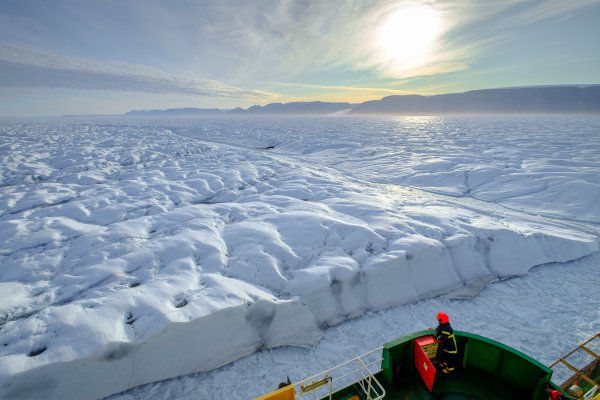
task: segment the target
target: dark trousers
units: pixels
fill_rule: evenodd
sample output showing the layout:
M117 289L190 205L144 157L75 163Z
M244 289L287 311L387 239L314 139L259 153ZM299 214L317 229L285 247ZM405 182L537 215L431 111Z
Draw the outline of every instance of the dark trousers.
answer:
M442 349L441 353L440 354L441 358L440 362L444 363L444 367L451 371L454 370L454 369L456 365L457 353L449 353Z

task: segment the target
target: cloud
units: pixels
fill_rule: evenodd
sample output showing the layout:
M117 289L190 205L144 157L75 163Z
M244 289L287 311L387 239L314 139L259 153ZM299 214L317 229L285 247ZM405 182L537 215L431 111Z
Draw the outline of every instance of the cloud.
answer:
M356 86L330 85L311 84L283 82L262 82L262 84L266 84L274 86L287 87L293 87L309 89L314 89L320 91L327 91L360 92L372 92L376 91L380 93L395 94L415 94L412 92L400 89Z
M261 91L243 89L212 80L198 79L173 74L151 67L124 63L101 61L83 58L68 57L46 50L22 44L0 42L0 87L13 88L60 88L125 91L151 93L163 93L244 99L267 99L273 97L273 94Z
M430 6L436 9L447 19L445 29L453 29L464 3L450 3L427 0L381 0L377 1L345 0L308 0L301 2L290 0L251 2L234 1L210 8L211 23L199 27L198 37L202 38L206 44L200 47L199 57L209 60L205 66L212 74L218 67L238 80L273 81L312 81L322 82L324 77L335 82L342 73L355 72L369 74L374 71L381 77L404 78L437 75L466 69L473 46L467 42L441 41L433 47L427 62L418 64L418 68L391 68L391 63L377 55L377 31L389 14L404 7Z
M365 15L365 26L376 26L377 21L383 21L397 10L413 7L430 7L438 12L443 21L443 32L436 42L432 44L427 60L411 68L410 63L398 66L377 54L372 48L363 49L364 56L358 65L364 68L374 68L385 76L401 79L436 76L470 69L476 59L481 58L482 54L490 53L519 39L516 29L549 20L567 18L587 7L598 5L598 0L548 0L542 1L520 0L509 0L498 2L483 2L471 0L459 2L452 2L420 0L400 0L380 7Z
M508 21L509 23L518 24L526 24L556 17L568 17L572 13L592 5L598 5L598 0L547 0L543 2L535 3L525 2L524 0L520 0L517 4L523 4L528 6L528 7L519 12L515 13Z

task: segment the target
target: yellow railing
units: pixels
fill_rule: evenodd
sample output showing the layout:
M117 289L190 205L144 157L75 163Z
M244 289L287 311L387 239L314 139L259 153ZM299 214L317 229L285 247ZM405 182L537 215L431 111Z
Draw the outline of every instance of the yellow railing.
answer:
M566 367L566 371L568 371L572 374L560 385L562 389L577 397L584 398L589 398L593 397L600 386L600 378L597 374L600 367L600 358L599 351L595 349L600 347L600 332L579 345L573 350L550 365L550 368L557 372L559 366ZM585 395L580 386L590 389ZM574 364L583 364L583 366L577 366ZM597 347L592 349L593 344ZM570 356L571 360L567 360ZM584 360L588 361L582 362Z
M384 398L385 394L385 390L375 377L374 374L380 371L382 358L382 348L378 348L339 365L296 383L300 398L309 394L314 399L328 398L331 399L334 392L345 387L355 384L357 389L365 400L379 400Z
M349 386L354 385L358 394L365 400L382 400L385 396L385 390L374 375L380 371L382 359L382 347L364 354L346 362L296 383L289 385L257 398L256 400L294 400L309 396L315 399L331 398L335 391ZM355 395L352 399L359 397Z

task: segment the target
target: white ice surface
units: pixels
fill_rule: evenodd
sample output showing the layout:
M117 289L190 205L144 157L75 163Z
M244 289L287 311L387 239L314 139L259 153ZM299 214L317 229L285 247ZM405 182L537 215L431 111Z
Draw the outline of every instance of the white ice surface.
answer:
M195 374L143 386L111 397L107 400L126 400L167 399L172 400L229 399L242 400L253 399L274 389L289 376L293 383L342 363L405 334L436 326L435 316L441 309L449 314L455 329L477 333L505 343L535 358L544 364L549 365L600 330L600 299L588 295L596 292L600 282L600 252L573 262L536 267L525 276L494 283L484 288L475 298L468 300L453 300L441 297L429 299L376 312L372 312L329 329L314 348L284 347L261 351L213 371Z
M261 349L287 345L313 346L329 327L374 311L441 295L468 298L489 282L526 274L532 266L578 259L597 250L598 196L598 118L455 119L434 118L404 119L383 118L179 120L2 123L0 149L0 258L0 319L0 398L95 399L145 383L213 369ZM209 390L206 398L221 398Z

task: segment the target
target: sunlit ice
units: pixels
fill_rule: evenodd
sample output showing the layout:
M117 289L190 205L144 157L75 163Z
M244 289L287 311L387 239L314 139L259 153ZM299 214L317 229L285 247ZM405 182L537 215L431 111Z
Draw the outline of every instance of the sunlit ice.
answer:
M378 24L374 29L372 42L374 61L389 74L400 77L414 74L417 69L425 66L433 61L437 44L445 29L445 24L441 13L432 6L427 4L421 5L405 5L397 7L382 15L378 19Z

